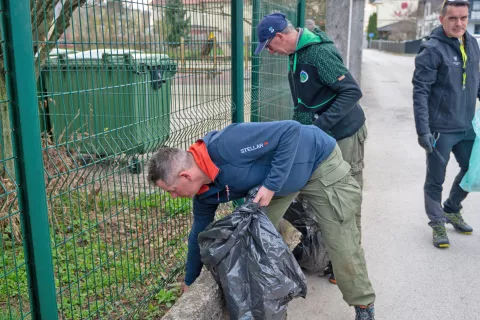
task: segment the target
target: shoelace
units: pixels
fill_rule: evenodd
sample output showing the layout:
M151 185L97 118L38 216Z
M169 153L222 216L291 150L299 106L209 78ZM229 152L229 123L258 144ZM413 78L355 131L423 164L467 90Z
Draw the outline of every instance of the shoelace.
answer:
M465 221L464 221L462 216L459 214L452 214L453 218L457 220L457 223L462 225L466 225Z
M457 217L460 224L465 224L465 221L464 221L462 216L458 215L460 216Z
M435 227L435 231L436 230L438 236L446 236L446 231L445 227Z

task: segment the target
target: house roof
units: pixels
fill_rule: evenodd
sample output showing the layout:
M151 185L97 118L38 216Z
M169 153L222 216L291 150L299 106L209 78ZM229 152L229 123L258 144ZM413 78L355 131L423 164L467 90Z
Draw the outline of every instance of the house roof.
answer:
M401 29L403 29L406 27L411 27L411 26L416 24L415 22L407 20L402 20L382 27L377 29L380 32L389 32Z

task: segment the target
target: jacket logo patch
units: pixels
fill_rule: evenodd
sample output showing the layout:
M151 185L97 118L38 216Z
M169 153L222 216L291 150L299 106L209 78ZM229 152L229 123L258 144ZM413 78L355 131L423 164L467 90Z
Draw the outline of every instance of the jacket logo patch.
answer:
M263 142L265 143L262 143L252 146L241 149L240 151L242 154L256 150L264 147L268 145L268 142Z
M306 72L302 70L300 73L300 82L303 83L307 82L309 77L307 73L308 72Z
M454 60L453 64L456 65L460 65L460 61L459 63L458 60L457 56L454 56L453 59Z

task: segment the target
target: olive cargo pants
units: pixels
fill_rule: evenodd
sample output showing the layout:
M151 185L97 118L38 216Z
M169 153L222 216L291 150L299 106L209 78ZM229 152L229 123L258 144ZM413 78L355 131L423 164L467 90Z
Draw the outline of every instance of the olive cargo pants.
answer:
M356 215L360 208L362 199L360 186L349 173L350 165L343 160L340 149L337 145L331 155L321 163L302 190L283 197L274 197L266 211L268 216L275 226L278 226L279 222L292 201L299 193L308 201L318 220L322 234L326 243L330 259L331 259L338 286L342 293L345 301L350 305L368 305L374 302L375 294L369 279L363 250L360 243L360 233L356 225Z

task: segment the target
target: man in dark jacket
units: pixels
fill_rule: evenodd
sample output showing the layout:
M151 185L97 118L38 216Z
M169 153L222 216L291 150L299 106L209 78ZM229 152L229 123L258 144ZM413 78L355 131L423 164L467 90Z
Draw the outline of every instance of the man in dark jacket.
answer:
M199 276L202 266L197 237L213 220L218 204L245 197L251 188L261 185L254 202L266 207L267 215L276 227L292 201L300 192L309 203L317 218L336 272L339 276L338 285L343 294L344 300L356 309L358 319L373 320L375 294L368 277L364 253L359 240L360 236L354 218L362 202L359 184L349 174L350 166L342 158L341 153L334 139L315 126L305 126L293 121L277 121L279 122L233 124L220 131L209 132L203 139L199 140L186 151L174 148L162 148L150 159L148 180L174 197L193 197L193 207L194 221L189 239L186 275L185 280L186 285L190 285ZM308 144L309 148L298 147L300 142Z
M448 1L444 3L440 18L441 25L433 30L428 40L423 43L415 60L415 70L412 81L414 86L413 95L415 122L419 145L427 151L427 173L424 187L425 207L433 232L433 244L440 248L446 248L450 246L444 223L450 223L458 231L465 234L471 234L473 230L463 219L461 214L462 202L468 194L459 185L468 168L475 135L472 125L475 109L476 99L479 95L479 60L480 52L476 39L467 32L469 2L465 1ZM450 153L453 153L460 167L460 172L455 179L448 199L442 205L441 201L444 180Z
M294 119L303 124L314 124L336 139L344 159L351 165L351 174L363 189L364 145L367 135L364 112L358 102L363 95L357 83L343 63L342 59L334 44L323 31L317 28L309 29L295 29L282 13L274 13L264 17L257 27L257 33L259 44L255 53L259 54L265 47L270 52L289 56L289 80L294 106ZM356 221L357 227L361 234L361 207L356 214ZM330 277L331 283L337 283L333 273Z

